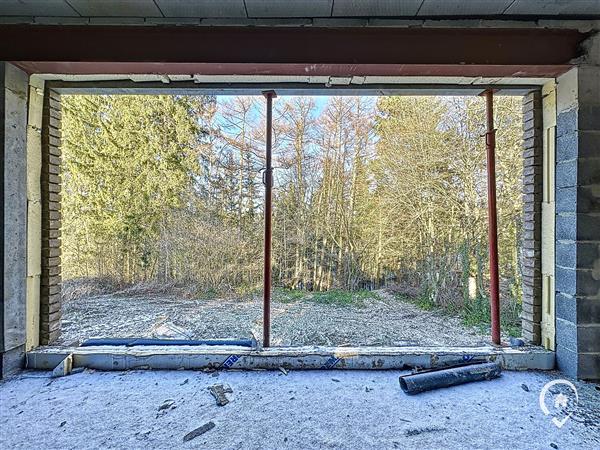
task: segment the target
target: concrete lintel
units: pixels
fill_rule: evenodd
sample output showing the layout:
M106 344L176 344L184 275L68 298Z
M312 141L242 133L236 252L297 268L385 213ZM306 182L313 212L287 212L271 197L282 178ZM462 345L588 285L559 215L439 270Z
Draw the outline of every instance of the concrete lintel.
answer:
M47 85L61 94L98 95L247 95L260 95L263 90L275 90L282 95L343 96L347 95L352 96L421 95L442 95L446 96L467 95L477 96L487 89L493 87L497 95L524 95L541 87L534 84L515 85L481 84L476 85L434 84L357 84L329 86L311 83L199 83L178 81L167 84L160 82L106 81L77 81L73 82L53 81L48 81Z
M555 353L536 347L526 347L522 349L486 347L280 347L258 350L254 350L243 347L163 346L131 347L99 346L95 347L41 347L27 353L27 369L53 370L68 354L73 354L73 367L85 367L102 370L161 369L169 370L186 369L206 369L275 370L281 367L296 370L325 369L351 369L368 370L405 369L409 367L433 368L455 363L482 361L500 361L506 370L552 370L555 364Z

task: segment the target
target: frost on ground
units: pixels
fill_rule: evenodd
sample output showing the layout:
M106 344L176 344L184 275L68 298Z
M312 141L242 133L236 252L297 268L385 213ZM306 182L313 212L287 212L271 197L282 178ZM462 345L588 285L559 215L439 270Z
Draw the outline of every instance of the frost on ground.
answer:
M425 311L413 304L399 299L383 291L377 291L368 297L349 304L318 303L310 299L310 294L292 298L276 295L272 305L272 344L289 346L320 345L353 345L376 346L433 345L475 346L488 344L491 339L477 328L464 326L459 318L436 311ZM262 299L258 297L247 300L217 299L209 300L195 300L173 295L163 295L151 292L126 291L116 294L82 296L63 303L62 335L58 344L69 345L91 337L164 337L197 339L250 337L252 332L259 339L262 335Z
M11 380L0 382L0 449L86 449L109 448L137 449L148 448L175 449L181 448L240 449L318 448L347 449L417 448L600 449L600 393L593 384L575 383L579 392L579 404L562 428L556 427L540 409L538 398L543 386L561 375L554 373L526 372L506 372L498 379L452 387L410 396L403 393L398 384L399 371L291 371L286 375L278 371L237 371L206 373L198 371L170 371L86 372L55 379L47 372L27 372ZM208 389L215 384L228 385L234 393L227 394L230 403L219 407Z

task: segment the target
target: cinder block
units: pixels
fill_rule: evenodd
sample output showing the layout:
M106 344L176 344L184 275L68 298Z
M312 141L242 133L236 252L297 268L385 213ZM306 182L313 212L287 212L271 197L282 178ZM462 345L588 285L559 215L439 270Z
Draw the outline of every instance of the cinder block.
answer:
M600 133L592 131L581 131L577 133L578 141L578 155L583 158L589 158L600 157Z
M576 266L577 268L593 270L600 267L600 242L577 242L577 259ZM600 321L600 315L599 318Z
M581 158L578 160L577 171L577 181L579 186L588 186L586 185L596 186L600 189L600 149L598 158Z
M577 244L574 242L557 242L555 246L555 260L557 265L562 267L574 269L577 267Z
M577 274L574 269L570 269L559 267L555 267L555 279L556 291L574 296L577 294Z
M578 165L577 160L571 160L569 161L561 162L556 164L556 172L555 174L556 178L555 182L557 188L562 188L576 186L578 181Z
M577 216L577 239L583 241L600 241L600 215L591 214L585 213L578 213Z
M566 133L556 139L556 161L559 162L568 161L577 158L578 154L578 139L579 133L573 132L569 133Z
M555 191L555 196L556 202L555 204L556 212L561 213L573 213L577 212L578 203L577 192L577 187L572 186L574 187L558 188Z
M576 274L577 296L584 296L595 297L600 299L600 274L593 270L587 269L575 269Z
M600 354L596 353L592 354L586 354L584 353L579 355L579 358L577 370L577 376L579 379L591 381L596 381L596 382L600 380Z
M600 105L580 104L579 108L578 121L578 129L584 131L600 131ZM598 96L598 93L595 94Z
M577 218L575 214L557 214L555 224L556 227L555 232L555 236L556 240L566 240L575 241L577 238Z
M556 351L556 361L558 370L559 370L566 375L575 378L578 376L578 354L574 351L568 349L559 344L557 340Z
M558 137L575 132L577 131L578 127L577 116L578 110L577 108L573 108L562 112L557 113L557 125L556 136ZM557 148L557 160L558 158L559 150Z
M577 341L578 329L577 325L574 323L557 317L556 322L556 343L566 349L576 352L578 351Z
M577 313L577 304L578 300L574 297L563 293L556 293L555 300L555 305L556 317L570 322L576 324L578 320Z
M591 324L581 325L577 326L577 348L580 353L600 353L600 323L596 324Z
M577 212L586 213L593 213L597 214L600 213L600 184L590 186L579 186L577 189Z
M580 297L576 299L577 321L578 325L595 324L600 324L600 298L594 298Z

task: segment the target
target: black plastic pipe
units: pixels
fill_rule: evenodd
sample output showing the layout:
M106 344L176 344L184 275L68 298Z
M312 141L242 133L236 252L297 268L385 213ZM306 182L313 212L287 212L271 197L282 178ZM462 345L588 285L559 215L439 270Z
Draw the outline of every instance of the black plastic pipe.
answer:
M96 346L177 346L199 346L203 345L212 346L233 346L254 347L254 340L246 339L218 340L220 339L199 340L169 339L135 338L98 338L96 339L89 339L85 341L80 345L81 347Z
M502 369L500 364L495 362L488 363L473 364L443 369L427 371L408 375L400 376L399 380L401 388L404 392L411 395L430 390L462 384L477 381L489 380L500 376Z

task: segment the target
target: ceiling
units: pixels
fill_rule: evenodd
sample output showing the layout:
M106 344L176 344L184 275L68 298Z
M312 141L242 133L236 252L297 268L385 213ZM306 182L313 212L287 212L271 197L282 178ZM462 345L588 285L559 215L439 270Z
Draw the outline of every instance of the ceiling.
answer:
M593 18L600 17L600 0L0 0L0 16L25 17L53 17L72 18L74 24L87 17L93 23L95 18L113 18L116 23L118 18L141 19L182 19L182 23L192 20L217 18L246 20L266 18L369 18L373 17L392 18L456 18L477 17L484 18L545 17L560 18L564 17Z

